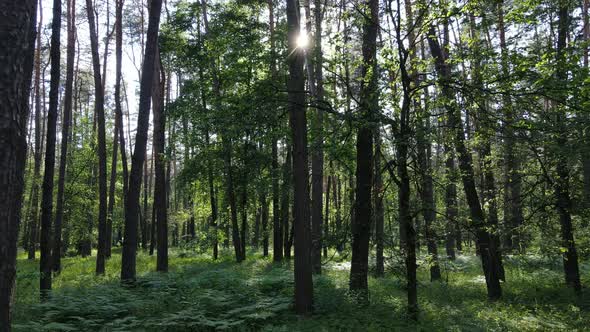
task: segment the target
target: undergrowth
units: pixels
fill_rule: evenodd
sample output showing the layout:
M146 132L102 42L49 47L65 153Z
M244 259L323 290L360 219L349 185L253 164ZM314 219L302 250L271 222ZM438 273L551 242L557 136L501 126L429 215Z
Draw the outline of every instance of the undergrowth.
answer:
M485 283L480 271L479 260L474 256L460 256L455 262L442 262L443 281L431 283L428 277L428 266L421 266L419 270L419 293L420 313L418 322L413 322L406 316L404 282L394 269L383 279L370 278L370 305L360 307L347 291L348 273L346 262L325 264L323 275L314 277L314 315L301 319L292 313L293 276L291 263L276 264L256 253L251 253L248 260L240 264L234 263L228 250L215 262L209 256L171 251L170 272L166 274L153 272L155 259L143 253L138 254L138 282L132 287L123 287L119 282L120 254L116 251L108 262L106 276L94 277L94 257L82 258L76 257L63 259L63 271L54 278L54 289L51 300L44 303L38 302L38 262L18 256L17 302L14 314L14 331L206 331L221 330L252 331L393 331L397 330L442 331L534 331L541 330L584 331L590 326L590 298L587 294L577 297L563 286L559 261L535 256L509 257L505 260L508 282L503 285L504 298L495 304L486 301ZM583 283L590 283L590 267L588 262L581 264Z

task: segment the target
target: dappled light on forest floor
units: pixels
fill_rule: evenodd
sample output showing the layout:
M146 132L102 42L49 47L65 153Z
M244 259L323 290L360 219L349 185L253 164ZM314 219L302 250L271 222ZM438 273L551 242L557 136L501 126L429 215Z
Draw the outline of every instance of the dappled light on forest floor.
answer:
M134 287L121 287L118 278L119 252L107 262L107 274L103 277L95 277L92 272L93 258L64 258L64 266L69 267L56 277L52 300L39 305L36 265L21 256L18 262L19 272L14 327L15 331L67 331L108 329L114 331L144 330L151 331L235 330L292 331L343 330L381 331L402 330L541 330L583 330L590 322L590 299L587 294L577 299L561 284L560 271L552 269L550 260L537 260L534 264L546 267L540 270L529 270L532 263L521 259L507 259L507 279L504 299L496 303L485 301L485 285L471 281L481 279L478 257L468 255L454 262L443 262L450 267L462 267L456 272L451 270L446 273L449 281L429 282L426 266L419 268L420 312L419 324L407 319L405 284L392 270L382 279L369 278L370 302L369 306L358 306L348 291L349 264L345 262L331 262L320 276L314 277L314 314L308 319L298 319L292 311L293 275L291 262L277 264L255 252L248 254L251 258L238 265L232 261L230 252L224 252L218 261L213 261L209 256L171 251L170 272L166 274L156 273L154 259L142 253L138 257L138 280ZM588 281L588 265L584 265L584 278Z

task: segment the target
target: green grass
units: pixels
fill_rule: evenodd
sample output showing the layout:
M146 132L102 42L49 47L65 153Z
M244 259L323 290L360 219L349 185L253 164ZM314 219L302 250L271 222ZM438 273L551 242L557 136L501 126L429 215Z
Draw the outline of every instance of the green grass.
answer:
M532 256L506 258L507 281L502 301L491 303L486 300L485 284L480 274L479 260L473 256L461 256L455 263L444 262L442 267L444 282L429 283L427 266L419 269L419 292L420 314L418 323L410 321L405 314L406 295L403 281L393 273L381 279L370 278L370 305L360 307L347 291L348 271L333 262L326 265L323 274L314 278L314 315L308 318L299 318L291 312L293 287L291 263L277 265L252 252L248 260L240 264L233 263L230 252L224 252L221 259L214 261L208 256L172 250L170 256L170 272L166 274L155 273L155 258L139 252L137 264L139 278L137 285L131 288L122 287L119 282L120 255L117 250L107 264L107 274L102 277L94 277L95 257L63 259L63 272L54 278L52 300L40 305L38 298L38 261L28 261L24 255L18 258L17 301L14 313L14 330L19 331L93 331L206 331L210 330L315 331L531 331L546 330L581 331L590 329L590 296L586 293L580 298L563 286L559 260L550 260ZM584 285L590 284L590 265L586 262L581 265Z

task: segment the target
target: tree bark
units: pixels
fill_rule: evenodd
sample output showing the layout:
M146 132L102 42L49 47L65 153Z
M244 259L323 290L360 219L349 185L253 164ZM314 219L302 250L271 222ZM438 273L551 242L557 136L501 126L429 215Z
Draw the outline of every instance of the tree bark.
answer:
M52 257L53 257L53 270L57 272L61 271L62 241L62 224L64 208L64 189L66 170L69 134L71 123L72 103L72 99L75 53L75 0L67 0L67 51L64 108L62 124L61 150L59 170L56 215L55 217L54 242Z
M291 145L287 145L286 149L287 153L285 162L283 166L283 178L281 192L281 221L283 233L282 236L283 242L282 244L284 252L284 257L289 260L291 256L290 229L291 229L289 221L290 217L289 208L290 196L292 188L292 168L292 150Z
M370 228L372 219L372 204L373 158L373 134L374 130L372 122L378 109L376 44L379 22L379 8L377 0L367 0L365 4L366 8L362 23L363 34L362 39L362 45L363 63L361 67L363 80L360 90L360 113L361 122L358 129L356 147L357 151L356 158L356 203L354 207L354 213L355 217L352 223L352 254L349 289L358 293L360 302L368 302L368 285L367 281Z
M36 0L25 0L21 1L5 1L0 4L0 62L3 74L0 78L0 141L2 148L0 152L0 227L0 331L7 332L11 330L10 319L15 287L16 267L17 241L24 184L24 170L27 148L27 121L29 113L29 99L33 67L36 33L35 29L37 5Z
M276 134L272 132L271 152L271 156L272 198L273 222L273 261L278 262L283 261L283 223L281 222L280 209L281 209L279 200L280 196L279 189L279 175L278 150ZM270 71L273 81L276 81L277 73L276 63L275 36L274 4L274 0L268 0L269 22L271 56L270 63Z
M41 253L40 262L40 285L41 299L44 300L48 298L51 289L52 277L52 270L51 249L52 241L51 237L52 228L53 196L56 141L56 131L58 112L58 104L60 76L60 43L61 21L61 0L53 0L53 7L52 32L50 53L51 63L51 72L49 102L49 108L47 116L47 126L45 160L45 166L42 189L40 249Z
M152 234L152 238L157 238L157 259L156 270L160 272L168 272L168 232L167 209L167 196L165 166L165 115L163 107L163 103L165 83L164 70L163 72L158 48L156 48L154 71L154 78L152 82L153 137L154 165L155 178L154 191L154 201L156 220L156 231L157 235Z
M40 173L42 153L42 137L41 124L42 120L41 115L41 91L40 87L41 83L41 34L37 35L37 45L35 55L35 81L34 85L35 103L35 138L34 161L34 168L31 192L32 201L31 205L30 224L28 252L28 260L35 260L38 232L39 202L39 180L41 177ZM40 17L39 15L38 31L42 30L43 16L42 1L39 1Z
M125 208L125 231L123 247L121 274L122 281L135 282L136 272L137 228L139 212L139 199L141 184L141 170L145 159L147 140L147 133L149 125L149 114L152 82L153 82L155 59L157 47L160 16L162 0L151 0L150 5L147 38L146 46L141 78L138 122L135 143L135 149L132 158L132 164L129 181L129 185Z
M106 146L105 125L104 102L104 92L100 69L100 61L98 47L98 39L96 31L94 11L91 0L86 0L87 12L89 25L92 54L92 60L94 76L95 100L95 109L98 133L99 184L99 204L97 257L96 264L96 275L103 275L105 272L106 242L107 220L107 187Z
M314 135L312 151L312 203L311 210L312 232L312 263L313 273L317 274L321 274L321 254L323 237L322 233L323 219L322 221L323 205L323 170L324 166L323 137L323 112L320 107L316 107L315 112L315 118L313 122L313 129ZM324 99L323 72L323 55L321 46L322 40L322 0L314 0L314 15L315 25L313 49L314 78L315 82L309 84L315 84L315 103L319 106L323 105Z
M288 58L289 74L287 82L289 119L291 129L293 149L293 166L294 200L293 212L294 218L295 258L294 270L295 288L295 312L300 315L308 315L312 312L313 293L312 270L310 254L310 248L311 242L310 233L309 193L308 182L309 172L308 167L307 144L307 124L305 106L305 94L303 66L304 62L304 52L296 47L296 40L300 32L299 11L299 0L287 0L288 50Z
M557 177L555 181L555 195L557 211L560 219L562 246L565 249L563 253L563 265L566 284L573 289L578 295L581 294L581 286L578 262L578 257L574 239L572 222L571 217L571 200L569 190L569 172L567 150L567 146L568 134L566 126L566 111L559 106L555 106L559 109L556 111L557 137L556 143L558 147L557 166ZM569 10L568 1L564 0L559 0L558 25L558 34L556 54L557 67L556 72L556 78L559 83L566 87L568 82L566 51L570 17Z
M381 135L380 130L375 130L375 144L374 167L375 176L374 174L373 192L375 205L375 212L374 216L375 224L375 234L376 258L375 275L378 277L383 277L384 273L384 206L383 202L384 196L384 191L382 175L381 150Z

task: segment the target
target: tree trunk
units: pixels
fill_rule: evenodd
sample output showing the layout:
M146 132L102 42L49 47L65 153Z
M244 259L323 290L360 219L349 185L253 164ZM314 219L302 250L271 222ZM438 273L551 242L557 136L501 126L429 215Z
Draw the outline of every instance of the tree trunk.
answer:
M268 256L269 243L268 222L269 217L268 208L268 204L266 196L266 192L264 189L260 198L261 212L262 235L263 254L264 258Z
M299 11L299 0L287 0L288 54L289 76L287 81L289 120L291 129L293 146L293 166L294 200L293 212L294 218L295 258L294 270L295 288L295 312L300 315L308 315L312 312L313 294L312 269L310 257L310 225L309 204L307 140L307 126L305 106L305 94L303 66L304 62L304 55L303 50L297 48L295 42L300 32Z
M154 78L154 73L155 59L157 47L160 16L162 0L151 0L150 5L147 38L146 46L141 78L138 122L135 143L135 149L132 158L132 164L129 181L129 185L125 208L125 231L123 249L121 273L121 280L133 282L136 276L137 228L139 212L139 199L141 184L141 170L143 165L146 152L147 138L147 133L149 126L149 113L152 83Z
M41 117L41 92L40 88L41 80L41 36L39 33L37 39L37 46L35 54L35 81L34 85L35 103L35 138L34 161L34 168L31 192L32 199L30 219L29 224L30 224L28 252L28 260L35 260L38 233L37 231L38 227L39 199L39 185L42 151L42 144ZM38 32L42 29L43 16L42 1L39 1L39 9L40 14L38 26Z
M96 265L96 274L101 275L105 273L106 242L107 220L107 191L106 148L105 125L104 102L104 92L100 69L100 61L98 49L98 39L95 27L95 19L94 12L91 0L86 0L88 18L91 43L95 91L95 109L98 133L98 148L99 170L99 205L97 258Z
M328 239L330 238L329 233L330 206L330 201L332 182L332 176L328 175L327 178L326 192L325 207L325 212L323 220L323 239L322 243L323 255L324 259L328 259ZM330 169L331 167L331 161L330 163Z
M278 153L277 139L275 134L273 133L271 145L271 156L272 198L273 220L273 261L278 262L283 261L283 224L280 217L279 186L279 176ZM277 76L276 60L275 39L274 3L274 0L268 0L269 22L271 55L270 66L271 77L275 80Z
M376 263L375 270L376 277L383 277L384 273L384 206L383 202L384 196L384 191L382 175L381 154L381 135L380 130L375 130L375 144L374 167L375 176L374 174L373 192L375 205L375 212L374 216L375 226Z
M573 288L577 295L581 294L581 286L578 262L578 257L574 239L572 222L571 217L571 200L569 190L569 173L567 149L568 132L566 126L566 111L556 106L558 112L556 112L557 136L556 142L558 147L557 166L557 177L555 181L555 195L557 211L559 215L561 229L562 247L566 249L563 254L563 263L565 279L567 285ZM568 79L566 53L567 41L570 17L568 3L567 1L561 0L558 15L558 35L556 55L557 66L556 73L556 80L565 87ZM565 100L567 96L561 96Z
M284 257L290 260L291 254L290 233L290 229L289 221L290 217L289 208L290 196L292 188L292 174L291 176L292 168L292 149L290 144L286 146L287 153L285 162L283 166L283 182L281 190L281 221L283 233L282 236L283 242L282 244L284 252Z
M323 236L322 237L323 190L323 170L324 166L323 137L323 112L320 107L316 107L313 125L314 136L312 151L312 210L311 214L312 228L312 264L313 272L317 274L321 274L321 255ZM324 97L323 76L323 55L321 46L322 40L322 0L314 0L314 8L315 30L314 34L315 40L313 44L313 63L315 66L314 74L315 94L315 103L319 106L323 106Z
M50 83L49 106L47 117L47 132L45 158L45 167L42 190L41 215L41 232L40 247L41 251L40 264L40 289L42 301L47 298L51 289L52 277L52 270L51 249L52 241L51 237L52 227L53 199L54 176L56 141L56 131L58 112L58 103L60 76L60 41L61 19L61 0L53 0L53 12L51 46L50 52L51 64L51 78Z
M374 130L372 121L378 111L378 104L376 44L379 23L378 0L369 0L365 2L366 7L362 25L363 29L362 44L363 63L362 68L362 76L365 82L361 83L360 94L360 115L362 122L358 130L356 146L357 152L356 158L357 162L356 169L356 202L354 212L355 217L352 225L352 255L350 275L350 290L358 293L360 302L368 302L368 285L367 281L370 228L372 219L372 204L373 156L373 136Z
M488 295L489 300L496 300L500 298L502 293L500 282L500 277L498 274L495 242L492 238L486 227L486 222L476 189L471 157L465 145L465 140L462 121L459 112L458 107L454 101L455 96L453 91L448 84L451 78L450 68L436 36L435 28L431 24L428 34L428 41L432 55L435 60L435 67L438 77L442 95L448 100L446 107L446 113L450 128L454 129L454 141L457 152L459 156L459 165L465 194L470 210L471 217L481 255L483 271L485 276Z
M64 189L66 170L68 147L68 143L72 109L72 98L75 52L75 0L67 0L67 57L64 108L62 124L61 151L59 168L59 172L56 213L55 219L54 242L52 257L53 257L53 270L57 272L61 271L62 241L61 233L64 208L63 209L64 199Z
M152 238L157 237L157 261L156 270L160 272L168 272L168 233L167 210L167 198L165 166L165 115L163 107L165 82L164 73L161 62L158 48L156 47L155 63L154 68L154 78L152 82L153 137L154 165L155 178L154 191L154 202L156 218L156 228L157 236L152 235Z
M3 74L0 78L0 113L0 141L2 145L0 152L0 217L0 332L10 332L11 307L15 289L17 242L23 192L24 188L24 172L27 148L26 136L27 120L29 113L29 99L33 66L36 34L35 29L37 5L36 0L25 0L21 1L5 1L0 4L0 62Z

